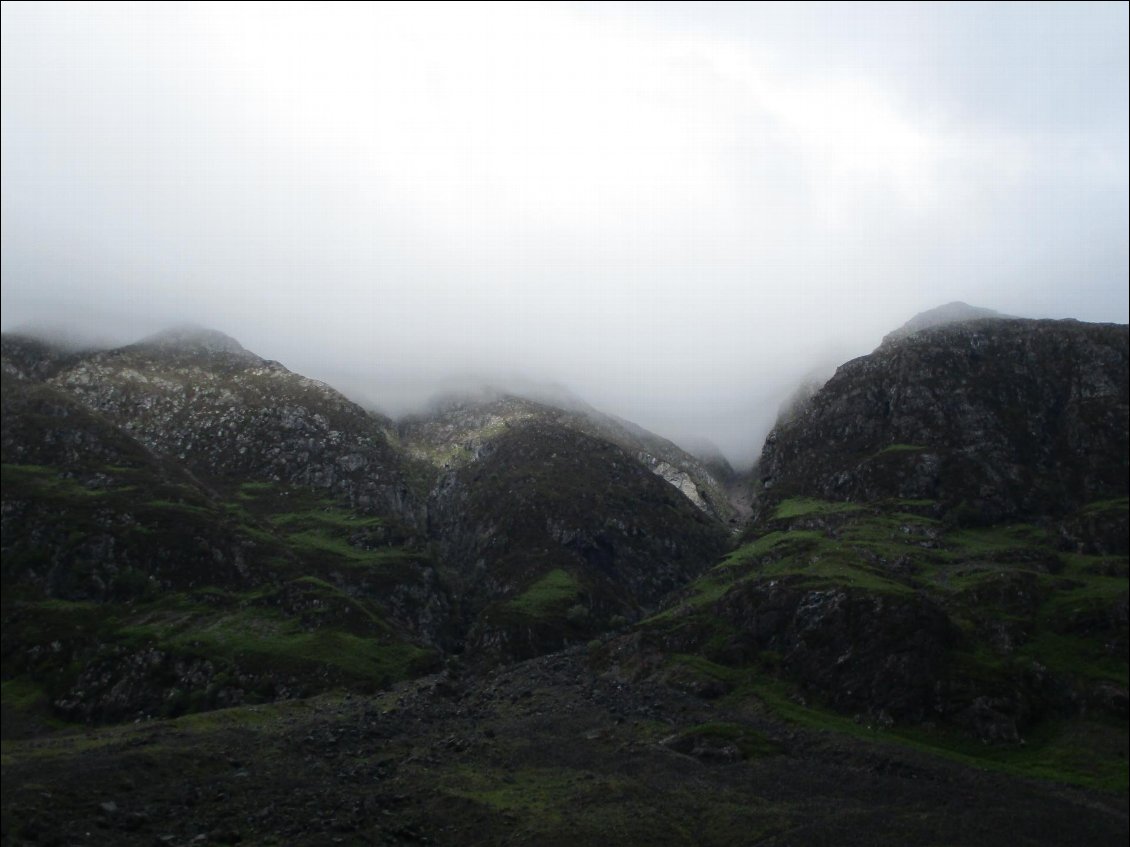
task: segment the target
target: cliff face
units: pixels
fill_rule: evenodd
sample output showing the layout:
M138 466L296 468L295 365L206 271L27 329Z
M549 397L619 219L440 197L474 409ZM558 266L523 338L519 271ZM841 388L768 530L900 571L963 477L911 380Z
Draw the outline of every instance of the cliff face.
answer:
M1123 493L1130 460L1126 438L1128 409L1128 336L1126 327L1059 321L986 319L929 328L888 340L873 353L843 365L797 416L769 434L760 463L761 515L785 498L800 494L832 500L873 501L885 498L932 499L945 511L960 510L963 519L998 520L1014 517L1067 513L1089 502Z

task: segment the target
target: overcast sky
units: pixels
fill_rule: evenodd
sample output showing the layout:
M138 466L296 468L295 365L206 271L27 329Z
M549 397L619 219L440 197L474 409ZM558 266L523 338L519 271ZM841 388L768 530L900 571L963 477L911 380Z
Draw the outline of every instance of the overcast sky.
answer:
M807 371L863 354L914 313L956 299L1023 316L1128 322L1128 4L891 5L593 4L518 5L4 4L2 8L2 321L5 330L28 324L73 324L94 335L129 341L174 322L194 321L230 333L249 348L398 414L453 376L555 381L596 405L680 441L711 438L737 462L752 461L784 395Z

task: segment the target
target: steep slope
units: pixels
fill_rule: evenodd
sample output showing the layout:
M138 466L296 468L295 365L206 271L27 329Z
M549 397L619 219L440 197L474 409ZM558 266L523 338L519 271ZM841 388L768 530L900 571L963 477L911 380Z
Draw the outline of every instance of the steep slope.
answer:
M504 394L488 394L443 402L432 415L410 418L399 425L400 444L409 454L435 467L436 479L429 502L429 531L438 546L453 593L460 597L466 649L473 655L507 659L534 656L590 636L654 608L660 597L698 574L724 549L727 533L719 515L734 515L721 487L700 461L655 435L565 398L569 409Z
M1126 767L1115 751L1125 749L1128 663L1128 482L1127 327L992 318L931 327L888 340L871 355L848 363L793 416L784 419L765 445L760 465L763 487L742 544L655 615L608 647L604 660L630 676L656 676L701 695L767 702L786 713L800 704L834 724L836 712L947 749L962 749L968 736L985 743L1044 745L1051 751L1085 736L1095 767Z
M419 503L414 502L401 462L384 433L390 422L368 413L326 385L293 373L275 361L267 361L243 349L235 340L211 330L182 328L157 335L133 345L84 357L55 373L48 381L95 411L105 415L151 449L181 461L190 472L218 484L260 481L310 486L365 513L398 515L413 524L423 519Z
M759 465L761 514L769 513L781 500L800 495L832 500L867 501L889 497L936 500L939 509L983 521L1071 512L1090 502L1124 494L1130 458L1126 437L1128 412L1128 340L1126 327L1059 321L988 319L930 328L884 342L874 353L843 365L797 416L769 434Z
M695 507L675 489L615 445L551 422L536 420L517 425L479 447L477 460L443 477L431 501L431 523L470 625L467 648L508 658L535 656L637 617L667 593L702 571L726 547L726 531Z

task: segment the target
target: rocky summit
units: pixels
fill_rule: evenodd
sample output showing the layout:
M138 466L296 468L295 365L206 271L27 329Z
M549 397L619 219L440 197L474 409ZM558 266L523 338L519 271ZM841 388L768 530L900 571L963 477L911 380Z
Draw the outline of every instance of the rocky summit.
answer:
M990 318L931 326L905 335L893 334L874 353L843 365L798 415L769 435L759 465L761 512L796 494L865 502L887 497L935 500L944 511L963 509L970 520L995 521L1063 513L1125 492L1127 467L1127 328L1070 321L1033 321Z
M428 411L396 422L211 330L182 326L118 349L76 350L16 334L2 338L3 844L1004 844L1125 843L1128 833L1128 640L1130 419L1128 327L1014 318L957 303L918 315L829 379L800 388L748 476L569 397L486 391L439 398Z

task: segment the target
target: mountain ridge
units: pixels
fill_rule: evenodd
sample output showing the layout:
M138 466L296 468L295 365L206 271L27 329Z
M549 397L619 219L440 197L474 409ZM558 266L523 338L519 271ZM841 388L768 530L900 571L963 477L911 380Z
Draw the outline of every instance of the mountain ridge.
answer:
M701 820L700 843L741 844L753 830L781 842L905 843L946 833L954 843L1010 844L1018 818L1030 844L1125 837L1128 637L1128 327L979 316L915 328L799 393L766 442L753 479L719 476L673 443L577 402L565 409L502 393L437 404L429 415L392 421L209 330L181 329L119 349L77 352L3 336L3 641L4 827L20 843L91 831L94 843L147 843L170 834L177 842L300 841L349 832L376 842L493 843L516 836L534 843L683 843L686 820ZM95 808L76 773L130 775ZM749 520L718 506L737 492L749 501ZM287 813L298 796L324 814ZM225 798L210 805L200 786L215 783Z

